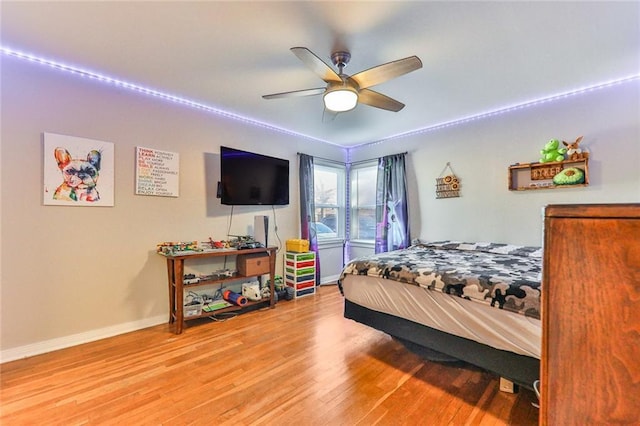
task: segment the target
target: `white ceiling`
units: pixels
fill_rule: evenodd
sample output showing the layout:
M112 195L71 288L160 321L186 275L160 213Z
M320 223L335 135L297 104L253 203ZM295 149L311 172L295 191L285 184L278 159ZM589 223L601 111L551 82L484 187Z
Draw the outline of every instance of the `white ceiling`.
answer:
M640 74L640 2L517 2L403 2L399 1L353 2L306 1L286 2L20 2L2 1L2 46L66 63L201 103L236 115L343 146L354 146L596 84ZM338 115L333 121L323 120L322 96L266 100L261 95L324 86L323 82L288 50L294 46L306 46L329 64L332 50L349 50L353 57L344 72L349 74L415 54L423 61L423 68L372 88L406 104L398 114L362 105L352 111Z

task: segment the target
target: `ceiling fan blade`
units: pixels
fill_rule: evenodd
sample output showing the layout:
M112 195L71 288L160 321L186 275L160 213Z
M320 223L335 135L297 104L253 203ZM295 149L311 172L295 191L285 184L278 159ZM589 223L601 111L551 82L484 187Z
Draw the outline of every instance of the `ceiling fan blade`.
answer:
M349 77L356 82L361 89L376 85L416 70L422 68L422 61L416 56L412 56L406 58L386 63L363 71Z
M293 91L271 94L261 96L265 99L288 98L295 97L299 97L319 95L325 92L326 88L321 88L305 89L301 90Z
M358 102L364 104L374 107L390 111L397 112L404 108L404 104L398 101L380 93L369 89L360 89L358 96Z
M331 82L340 82L342 81L339 75L327 64L308 49L304 47L294 47L290 49L308 68L309 68L324 81L328 83Z

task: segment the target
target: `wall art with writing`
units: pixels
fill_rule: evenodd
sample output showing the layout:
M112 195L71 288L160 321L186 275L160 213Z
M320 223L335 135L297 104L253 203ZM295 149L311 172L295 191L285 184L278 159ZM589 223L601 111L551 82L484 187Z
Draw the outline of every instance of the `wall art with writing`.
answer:
M142 147L136 147L136 177L135 194L140 195L178 197L179 193L179 153L163 151Z

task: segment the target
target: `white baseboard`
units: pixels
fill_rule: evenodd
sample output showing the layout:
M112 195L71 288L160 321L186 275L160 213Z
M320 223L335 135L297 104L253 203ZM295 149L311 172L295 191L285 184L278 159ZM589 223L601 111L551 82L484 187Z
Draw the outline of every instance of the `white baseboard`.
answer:
M86 332L45 341L0 351L0 363L4 363L37 355L86 343L153 326L167 322L167 315L163 315L140 320L116 325Z
M340 274L324 277L323 276L320 282L320 285L331 284L335 284L339 278L340 276Z

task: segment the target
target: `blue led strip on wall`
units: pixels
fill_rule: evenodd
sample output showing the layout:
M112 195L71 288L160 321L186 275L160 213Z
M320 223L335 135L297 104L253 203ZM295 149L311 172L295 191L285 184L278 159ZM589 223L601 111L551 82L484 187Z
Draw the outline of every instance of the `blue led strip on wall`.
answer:
M341 146L332 142L316 138L272 125L232 113L201 103L129 82L107 76L80 68L5 47L0 45L0 52L4 55L13 57L43 65L83 77L97 80L103 83L112 85L179 104L198 109L214 114L256 126L286 134L326 143L337 146ZM347 148L348 155L351 150L359 147L378 144L389 140L412 136L462 124L558 100L634 81L640 80L640 73L620 78L556 94L535 99L458 119L421 128L398 134L379 140Z
M513 105L502 107L489 111L450 121L441 123L395 135L373 142L362 144L352 148L378 144L389 140L411 136L467 123L473 121L498 115L559 100L574 96L640 80L640 73L632 75L568 91L553 95L543 97Z
M57 70L62 71L85 78L96 80L102 83L108 84L135 92L147 95L214 114L255 126L286 134L331 144L335 145L334 143L302 134L242 116L219 109L205 104L136 84L111 77L98 73L19 51L1 46L0 47L0 52L4 55L47 66Z

